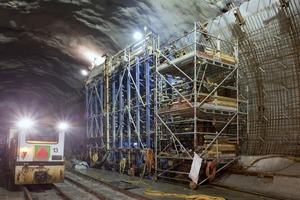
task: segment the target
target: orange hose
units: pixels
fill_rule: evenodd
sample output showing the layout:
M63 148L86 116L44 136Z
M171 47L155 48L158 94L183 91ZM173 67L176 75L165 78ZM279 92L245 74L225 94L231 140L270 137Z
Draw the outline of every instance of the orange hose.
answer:
M206 174L208 178L212 178L215 177L216 173L216 167L217 169L216 165L213 165L212 167L213 161L212 163L211 161L207 163L206 170Z

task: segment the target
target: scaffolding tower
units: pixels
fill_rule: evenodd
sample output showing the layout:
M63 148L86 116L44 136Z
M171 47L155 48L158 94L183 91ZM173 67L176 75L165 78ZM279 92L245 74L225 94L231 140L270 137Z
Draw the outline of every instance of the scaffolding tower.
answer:
M145 169L153 167L154 162L154 158L148 156L154 148L154 137L153 118L154 114L153 97L153 90L154 84L151 69L155 63L153 49L158 48L155 46L157 38L150 33L145 35L143 41L128 46L124 49L111 57L106 56L105 63L93 69L86 83L86 97L87 121L87 153L92 166L99 166L106 168L118 170L121 172L127 172L132 175L136 174L145 173Z
M226 41L219 36L210 35L203 24L195 23L193 30L186 32L180 37L163 46L159 46L159 39L151 34L145 35L143 41L129 46L111 57L106 56L106 60L104 64L93 69L86 83L87 133L87 152L91 165L117 170L133 175L143 175L147 172L150 176L153 167L158 178L190 182L189 175L195 155L201 157L200 179L196 181L195 185L204 183L208 179L215 177L216 173L228 166L237 159L239 150L239 135L247 131L248 103L244 93L239 86L238 44Z
M202 184L208 179L213 178L217 172L221 170L237 159L238 153L239 135L241 131L246 131L247 127L247 101L241 93L239 88L238 59L238 48L237 43L228 42L222 39L218 36L209 35L205 28L205 24L195 23L194 28L180 37L160 47L157 58L155 68L155 105L156 149L156 161L155 170L158 177L178 181L184 181L191 182L188 177L194 156L194 151L202 160L199 182L194 184Z

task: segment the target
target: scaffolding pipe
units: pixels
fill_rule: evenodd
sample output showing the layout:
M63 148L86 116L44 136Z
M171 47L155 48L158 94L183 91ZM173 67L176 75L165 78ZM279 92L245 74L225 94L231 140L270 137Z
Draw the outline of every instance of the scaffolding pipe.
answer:
M193 137L194 141L194 148L195 150L198 146L197 129L197 105L196 107L197 99L197 81L196 83L197 77L197 43L196 45L197 37L197 33L196 28L197 30L197 25L195 21L194 26L194 48L194 52L193 71L194 78L193 79L193 84L194 102L193 110L194 126L194 131L193 129L194 135Z
M110 114L109 107L109 58L106 54L105 56L105 85L105 89L106 105L106 137L107 147L106 147L109 152L110 148L110 143L109 126L110 126L109 121L109 112Z
M123 88L122 90L123 84L122 85L124 74L124 72L122 76L122 74L119 74L119 88L118 95L119 93L118 99L119 97L119 132L118 130L120 138L119 141L119 147L122 148L123 148L123 142L124 138L123 133L123 112L124 114L123 108L124 110L123 101Z
M150 148L151 131L151 124L150 117L151 119L150 106L151 106L150 103L151 94L150 87L151 87L150 82L150 74L149 53L147 49L144 51L146 51L145 55L146 59L144 60L146 60L144 64L145 64L145 78L146 96L146 124L147 144L147 148Z
M136 129L136 133L139 139L138 144L138 148L139 148L141 144L140 139L141 128L140 127L140 110L139 105L140 107L140 99L141 101L143 100L139 98L140 96L140 66L139 59L137 56L135 59L136 64L135 71L135 80L136 84L135 85L136 89L136 93L138 94L136 97L136 122L135 120L136 126L135 124Z
M111 119L112 125L111 127L112 131L113 138L112 139L112 145L113 147L111 148L115 149L116 147L116 115L115 110L116 112L115 104L113 104L112 107ZM111 91L112 89L111 94L111 102L115 102L116 100L116 85L115 70L112 71L111 80L112 83L111 88L112 86Z
M126 105L127 111L127 120L126 124L127 128L128 146L130 152L131 149L131 123L130 119L131 103L130 98L131 100L131 83L130 70L131 70L130 66L130 62L129 62L127 68L127 80L126 87L127 103L127 107ZM128 56L129 61L130 61L130 53ZM130 165L130 162L129 163Z

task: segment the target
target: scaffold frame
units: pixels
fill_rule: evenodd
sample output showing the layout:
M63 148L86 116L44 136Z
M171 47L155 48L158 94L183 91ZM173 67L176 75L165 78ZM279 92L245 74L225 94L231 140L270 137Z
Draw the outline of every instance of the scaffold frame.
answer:
M238 47L237 42L233 43L224 40L218 36L209 35L205 28L205 24L195 23L193 29L180 37L165 45L161 46L158 52L155 69L155 107L156 141L156 161L155 172L159 178L191 182L188 177L193 159L193 152L197 153L203 160L203 166L213 163L217 172L226 167L238 158L238 148L240 131L246 131L247 127L247 100L242 97L239 90L238 59ZM208 177L201 176L199 182L194 184L201 184L210 178L209 173Z

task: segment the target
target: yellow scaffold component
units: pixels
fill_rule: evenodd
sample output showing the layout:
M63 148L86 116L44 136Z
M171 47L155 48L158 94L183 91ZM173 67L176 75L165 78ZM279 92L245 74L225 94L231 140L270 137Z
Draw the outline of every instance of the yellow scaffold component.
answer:
M99 153L95 152L92 157L92 163L95 164L98 160L98 154Z
M120 162L120 168L119 169L121 174L123 174L125 170L126 166L126 162L127 162L126 158L122 158L122 160Z
M189 200L224 200L226 199L222 197L218 197L206 195L200 194L190 195L174 193L169 193L153 190L151 186L143 181L127 181L129 182L133 182L140 183L144 184L147 188L144 192L144 194L153 196L164 197L172 197L183 198Z

